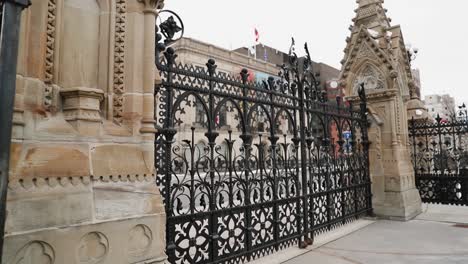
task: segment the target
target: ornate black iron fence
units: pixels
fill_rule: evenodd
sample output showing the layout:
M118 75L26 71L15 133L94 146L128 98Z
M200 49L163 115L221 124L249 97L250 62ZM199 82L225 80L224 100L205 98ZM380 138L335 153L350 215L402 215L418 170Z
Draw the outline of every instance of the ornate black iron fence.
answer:
M177 55L173 49L158 42L156 63L163 81L156 89L157 108L156 113L160 133L155 143L159 185L164 197L167 216L166 238L168 259L172 263L243 263L295 244L305 247L313 242L314 235L336 227L371 211L366 105L364 89L361 89L361 104L358 111L350 105L326 103L326 93L319 90L318 82L312 73L310 56L300 59L291 51L289 65L282 66L278 78L272 77L260 84L248 82L249 70L243 69L238 76L230 76L218 71L214 60L208 60L205 68L177 63ZM227 122L220 123L221 115Z
M466 107L462 105L458 114L448 119L444 119L438 115L433 122L425 120L422 121L410 120L410 136L412 144L412 154L416 177L416 183L423 201L429 203L436 203L458 205L468 205L468 119Z

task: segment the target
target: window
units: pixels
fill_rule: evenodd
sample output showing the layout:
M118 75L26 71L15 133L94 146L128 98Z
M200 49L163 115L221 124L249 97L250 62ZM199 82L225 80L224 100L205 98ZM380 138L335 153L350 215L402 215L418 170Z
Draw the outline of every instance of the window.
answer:
M222 106L219 112L215 118L215 122L216 126L221 127L226 126L227 124L227 110L225 106Z
M207 127L207 120L205 111L202 104L198 100L196 103L195 119L195 123L199 125L202 125L203 127Z

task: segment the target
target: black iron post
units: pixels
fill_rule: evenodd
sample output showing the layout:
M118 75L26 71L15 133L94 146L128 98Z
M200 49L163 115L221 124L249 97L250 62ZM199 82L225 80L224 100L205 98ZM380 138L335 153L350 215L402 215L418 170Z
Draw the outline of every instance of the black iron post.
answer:
M10 148L11 144L12 122L14 101L16 86L16 76L18 49L20 22L21 14L22 10L30 5L30 0L0 0L3 9L1 18L0 53L0 192L1 190L0 199L0 232L1 237L0 242L0 262L2 262L4 235L5 228L7 191L9 172Z
M299 64L296 57L295 53L291 60L296 81L298 91L299 107L299 123L301 128L299 132L300 138L300 168L302 183L302 194L301 196L303 204L303 215L304 241L300 244L300 248L305 248L313 242L309 236L309 225L310 225L308 217L309 215L309 195L307 187L307 152L306 135L305 131L306 123L306 110L305 106L306 102L305 97L305 89L307 74L308 74L306 65L304 65L302 69L299 68Z
M214 98L215 80L214 81L217 66L214 59L209 59L206 65L208 72L210 78L208 83L209 85L209 102L208 109L209 113L208 122L208 130L205 134L208 140L208 144L210 149L210 157L209 159L210 165L208 173L209 173L210 193L210 203L209 207L211 212L217 211L216 200L216 184L215 179L216 175L215 164L215 155L216 139L220 134L215 130L214 115L214 111L215 107L214 102ZM210 214L210 220L209 218L210 228L210 250L209 252L211 261L214 261L217 256L217 243L219 236L216 231L217 231L217 219L214 214Z
M372 197L373 197L371 185L372 183L370 171L370 164L369 153L370 143L368 135L368 130L370 126L368 120L367 99L366 94L365 87L364 83L362 83L359 90L360 104L360 110L362 122L361 128L362 132L362 144L364 149L365 161L364 159L366 169L367 179L367 203L368 215L372 217L374 216L373 208L372 203Z
M246 211L245 210L246 218L246 224L245 228L246 232L246 240L245 240L247 256L247 260L250 261L252 257L252 240L253 242L252 232L254 229L252 225L252 208L251 193L249 181L250 173L250 157L252 149L252 138L250 122L248 122L248 109L247 105L248 101L246 100L248 95L248 79L249 75L248 70L244 68L240 73L242 82L242 115L243 113L242 135L240 136L244 150L244 163L245 185L245 191L244 195Z

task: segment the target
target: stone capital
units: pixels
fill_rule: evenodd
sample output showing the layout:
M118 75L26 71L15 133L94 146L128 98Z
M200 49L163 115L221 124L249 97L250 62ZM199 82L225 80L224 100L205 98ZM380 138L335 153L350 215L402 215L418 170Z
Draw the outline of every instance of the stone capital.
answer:
M101 120L100 111L100 102L104 99L104 94L102 90L92 88L80 87L75 87L77 88L63 89L59 92L63 99L63 111L65 119L73 125L81 134L94 135L99 132Z
M156 10L162 9L164 6L164 0L137 0L138 2L143 4L144 6L144 12L151 12L156 14Z

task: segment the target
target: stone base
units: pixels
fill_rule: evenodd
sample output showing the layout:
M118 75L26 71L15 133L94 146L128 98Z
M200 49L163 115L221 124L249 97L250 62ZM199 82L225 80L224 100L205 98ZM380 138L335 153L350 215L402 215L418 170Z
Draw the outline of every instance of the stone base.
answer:
M76 264L87 264L96 263L105 264L154 263L164 263L166 258L164 253L165 243L163 238L165 215L156 215L138 218L106 222L94 224L73 226L64 228L56 228L27 233L12 234L5 237L5 244L3 260L3 264Z
M166 218L161 196L155 184L155 175L148 175L65 177L30 178L10 179L7 208L6 232L2 264L131 264L165 263L165 228Z
M422 204L419 192L416 188L400 192L385 192L385 202L382 204L374 204L374 212L377 216L381 218L393 220L406 221L410 220L414 218L418 215L422 213Z

